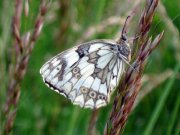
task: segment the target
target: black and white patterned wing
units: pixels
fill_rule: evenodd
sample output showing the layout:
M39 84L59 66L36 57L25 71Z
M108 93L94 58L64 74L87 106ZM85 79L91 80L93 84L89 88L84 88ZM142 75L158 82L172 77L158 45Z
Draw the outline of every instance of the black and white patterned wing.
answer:
M86 108L98 108L105 105L109 102L112 91L116 87L124 68L123 69L124 64L123 60L118 57L117 52L117 45L113 42L109 41L97 40L98 41L89 42L73 48L59 54L44 64L40 70L42 76L44 81L48 86L71 100L73 104L76 104Z

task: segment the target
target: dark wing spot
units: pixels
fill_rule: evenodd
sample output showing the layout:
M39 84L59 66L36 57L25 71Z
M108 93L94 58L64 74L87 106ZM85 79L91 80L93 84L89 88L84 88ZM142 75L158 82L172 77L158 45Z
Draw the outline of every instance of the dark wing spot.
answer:
M67 65L66 61L62 59L62 65L61 69L58 74L59 75L58 78L60 81L63 80L63 76L65 71L65 68Z
M83 45L79 46L77 50L76 51L78 54L80 58L81 58L88 54L89 47L88 43L87 45Z
M84 55L85 55L83 50L78 50L80 49L76 50L76 51L78 54L80 58L84 57Z

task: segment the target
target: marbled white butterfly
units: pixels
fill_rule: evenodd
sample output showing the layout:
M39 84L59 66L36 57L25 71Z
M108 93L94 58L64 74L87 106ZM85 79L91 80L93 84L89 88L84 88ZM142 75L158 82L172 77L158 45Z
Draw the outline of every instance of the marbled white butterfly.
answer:
M59 93L70 99L73 104L80 105L81 107L88 108L96 109L103 106L107 105L110 100L111 95L118 83L124 70L125 63L129 63L131 56L131 50L129 45L127 41L126 35L124 27L122 33L120 40L116 42L111 40L98 40L92 41L78 45L71 49L65 51L59 54L44 64L40 70L40 74L42 75L43 79L47 86Z

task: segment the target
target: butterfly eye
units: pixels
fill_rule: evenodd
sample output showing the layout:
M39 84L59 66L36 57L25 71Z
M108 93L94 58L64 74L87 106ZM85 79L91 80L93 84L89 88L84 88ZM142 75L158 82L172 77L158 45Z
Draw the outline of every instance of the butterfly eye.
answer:
M84 87L81 87L80 89L82 93L88 93L88 88Z
M75 74L79 72L79 67L78 69L77 67L73 69L73 73Z
M94 99L96 98L96 93L94 91L90 91L89 96Z

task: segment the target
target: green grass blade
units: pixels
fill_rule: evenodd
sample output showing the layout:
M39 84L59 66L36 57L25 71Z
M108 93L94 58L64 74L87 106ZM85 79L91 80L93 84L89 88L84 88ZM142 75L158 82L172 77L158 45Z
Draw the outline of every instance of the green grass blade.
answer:
M174 135L179 135L180 133L180 121L179 119L176 130Z
M174 73L172 77L169 82L168 82L162 95L158 102L156 107L153 113L149 123L148 124L143 134L144 135L149 135L151 134L154 127L159 116L162 109L165 104L167 98L171 90L171 88L175 80L176 75L180 67L180 61L176 66L174 72Z
M96 23L99 23L101 19L101 18L103 15L104 10L105 8L106 0L103 0L99 2L99 4L96 17Z
M70 119L68 130L66 135L73 135L74 133L73 134L74 128L76 124L77 117L78 117L80 112L80 108L76 106L75 105L73 112L71 120Z
M174 109L172 114L172 118L169 124L167 132L167 135L171 135L173 127L176 121L176 118L178 118L178 110L180 106L180 97L179 99L180 95L180 92L178 96L177 95L177 100L176 100Z

